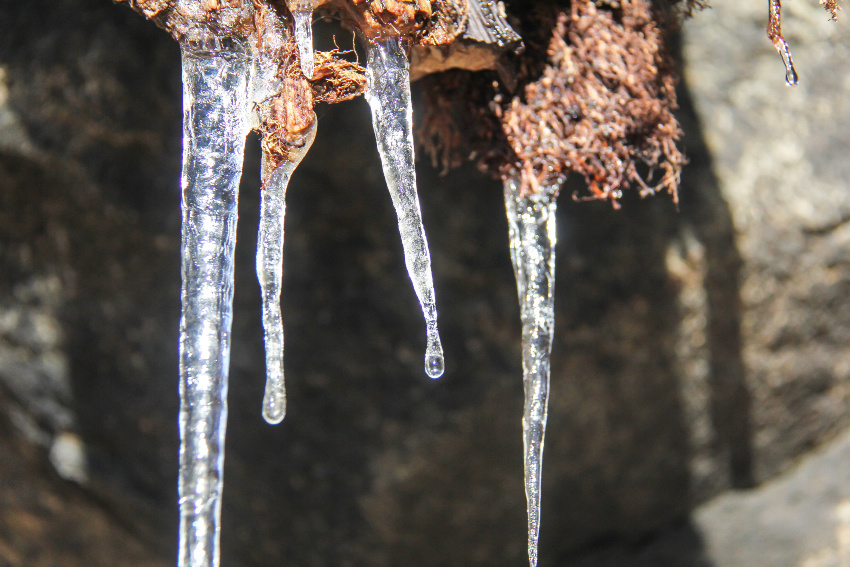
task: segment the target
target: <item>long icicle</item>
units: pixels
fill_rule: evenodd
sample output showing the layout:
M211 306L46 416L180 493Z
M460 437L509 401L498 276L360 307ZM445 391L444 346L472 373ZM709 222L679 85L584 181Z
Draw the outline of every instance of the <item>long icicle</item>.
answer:
M180 522L178 567L216 567L219 563L219 537L227 398L238 190L247 130L247 91L248 61L242 46L231 39L217 39L212 51L195 51L187 45L182 46L182 74L184 88L182 198L182 312L180 324L180 447L179 494Z
M263 310L263 322L265 333L266 365L266 383L263 404L263 417L270 424L280 423L285 416L286 408L283 355L284 349L284 334L281 315L280 302L283 262L285 196L290 177L313 143L318 120L314 118L312 125L298 146L291 144L288 159L278 164L277 160L266 154L263 161L263 187L256 264L257 273L262 292Z
M400 37L391 37L384 40L367 43L367 87L366 96L372 112L374 130L386 180L398 218L399 228L404 250L406 266L422 308L426 323L427 343L425 359L425 373L433 379L440 377L444 371L444 358L437 325L437 314L430 256L422 221L415 176L409 65Z
M263 134L262 197L256 259L256 271L261 288L263 321L265 338L266 378L262 415L270 425L282 422L286 412L286 398L283 356L284 337L280 305L284 232L285 194L292 173L311 145L315 135L315 118L311 124L311 128L291 143L283 138L283 124L268 125L274 121L275 108L286 108L287 99L280 70L282 50L292 36L292 32L272 6L264 4L257 7L259 18L264 24L262 34L252 42L254 62L251 91L255 112L250 115L256 121L256 126ZM285 146L285 155L280 153Z
M522 325L522 358L525 399L523 417L524 465L528 520L528 554L531 567L537 566L540 519L542 466L550 374L550 357L554 327L554 305L556 222L556 200L559 184L543 187L536 194L521 195L519 180L509 179L503 184L509 231L510 251L516 278Z

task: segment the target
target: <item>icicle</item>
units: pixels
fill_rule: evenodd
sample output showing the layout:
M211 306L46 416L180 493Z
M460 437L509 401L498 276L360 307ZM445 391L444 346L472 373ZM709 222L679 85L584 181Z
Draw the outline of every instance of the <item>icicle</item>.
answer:
M184 101L182 195L182 313L180 325L180 457L179 488L180 526L178 567L216 567L219 563L219 528L227 405L227 398L233 287L233 262L237 216L237 199L247 127L247 88L248 62L241 45L227 38L214 38L206 43L206 51L194 50L188 43L182 46Z
M287 4L293 16L295 23L295 37L299 52L301 71L308 78L313 78L314 68L314 57L312 23L312 18L313 12L318 3L318 0L289 0Z
M781 27L781 4L780 0L768 0L769 6L769 20L767 28L767 35L782 58L784 64L786 69L786 84L790 86L796 86L798 83L798 76L794 67L790 48L782 34Z
M550 372L550 356L554 323L554 305L556 222L556 197L559 184L541 188L540 192L529 196L521 196L519 180L507 179L504 188L509 230L510 250L516 278L522 325L522 357L525 400L523 419L525 485L528 516L528 554L531 567L537 566L537 546L539 534L542 461L547 410Z
M427 342L425 361L425 373L432 378L439 378L444 373L444 359L437 326L437 315L430 257L423 225L416 185L412 128L412 110L408 61L399 37L368 43L367 84L366 97L371 107L374 130L386 180L398 218L407 269L422 307L426 322Z
M278 74L280 63L280 52L290 37L291 33L283 20L272 6L264 4L257 10L263 22L261 37L252 36L250 40L252 51L251 55L253 63L250 86L250 95L252 104L257 107L264 101L277 94L281 87L282 81ZM258 113L252 112L250 116L252 129L259 127Z
M314 119L300 146L290 145L289 159L279 164L268 155L264 155L262 199L256 263L257 273L262 291L267 376L263 404L263 417L270 424L277 424L283 420L286 410L286 396L284 380L283 347L284 338L280 307L284 234L285 195L291 175L313 143L318 120Z

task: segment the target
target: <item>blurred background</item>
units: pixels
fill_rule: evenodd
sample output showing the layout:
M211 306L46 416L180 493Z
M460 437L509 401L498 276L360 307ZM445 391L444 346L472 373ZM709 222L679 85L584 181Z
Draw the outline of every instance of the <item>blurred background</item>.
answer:
M574 203L570 183L561 194L558 227L556 323L542 509L541 566L822 567L850 564L850 197L845 180L850 176L850 37L846 18L834 24L815 0L800 0L784 5L784 27L800 76L799 87L785 87L782 62L763 32L768 13L762 1L716 0L685 27L674 48L682 65L679 114L687 157L678 209L666 196L643 200L627 196L619 212L604 203ZM260 416L264 370L259 288L254 269L259 201L259 143L249 137L241 193L222 536L223 566L506 566L526 564L525 503L522 480L520 328L500 185L469 166L443 175L422 159L418 172L423 213L431 251L447 367L443 378L433 382L423 374L424 323L404 265L393 209L383 180L365 100L319 108L318 139L288 188L283 300L289 413L281 426L268 426ZM0 434L0 566L169 566L176 556L177 360L181 98L179 47L163 32L128 9L104 0L31 0L0 3Z

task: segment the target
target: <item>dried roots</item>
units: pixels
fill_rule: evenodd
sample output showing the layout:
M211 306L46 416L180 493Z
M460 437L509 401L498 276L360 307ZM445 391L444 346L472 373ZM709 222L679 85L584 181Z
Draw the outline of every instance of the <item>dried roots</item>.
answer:
M426 148L447 167L456 164L464 153L476 156L481 166L501 178L520 175L523 193L536 192L540 187L556 183L574 171L585 178L590 193L584 198L606 199L615 204L627 187L636 187L643 196L663 189L675 197L684 158L675 145L682 133L672 112L676 105L674 71L665 51L660 26L656 23L649 0L622 0L613 7L604 7L591 0L574 0L570 9L536 16L538 26L550 30L543 69L523 58L536 55L534 43L528 41L528 54L518 60L518 80L525 83L516 95L508 98L492 84L467 85L451 74L428 81L426 101L430 106L424 129ZM441 112L481 122L468 128L446 127L436 116ZM489 117L481 105L489 97Z

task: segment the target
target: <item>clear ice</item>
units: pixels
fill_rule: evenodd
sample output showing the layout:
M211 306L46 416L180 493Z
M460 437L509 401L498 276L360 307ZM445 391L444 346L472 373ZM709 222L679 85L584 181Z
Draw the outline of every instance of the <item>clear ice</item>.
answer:
M769 14L768 35L782 59L786 70L786 85L795 87L798 83L798 76L794 66L791 50L783 36L781 30L781 0L768 0L769 4Z
M213 39L202 52L184 44L182 48L183 106L182 229L182 309L179 340L180 390L179 432L181 440L179 458L179 567L216 567L219 563L219 537L231 329L238 186L241 174L247 126L248 59L242 45L228 39Z
M444 358L437 325L437 316L430 255L421 216L415 173L409 64L400 38L392 37L382 41L370 42L367 47L367 82L366 97L371 108L376 139L385 177L397 215L407 269L423 311L426 324L427 343L425 359L425 373L434 380L444 373Z
M315 137L317 119L313 120L312 126L298 148L293 147L288 159L276 165L269 156L264 156L262 198L256 262L257 275L261 286L263 307L263 324L265 332L266 366L266 383L263 404L263 417L269 424L277 424L283 420L286 410L286 398L283 361L284 337L280 306L280 300L283 265L285 194L291 175L312 144Z
M528 520L528 552L530 567L536 567L540 520L542 461L547 413L550 372L550 357L554 327L554 305L556 222L556 200L559 184L543 187L538 193L528 196L521 196L519 180L509 179L503 184L509 231L510 252L516 278L522 326L522 359L525 400L523 415L524 465Z
M265 420L271 424L281 423L286 414L286 397L284 377L283 348L284 339L280 305L284 232L285 194L292 173L311 145L315 136L315 119L312 127L296 145L290 147L289 160L280 161L264 151L262 170L262 197L256 259L256 269L262 295L266 358L266 380L262 413ZM267 9L262 16L265 26L261 41L252 40L254 65L250 88L253 106L257 110L250 115L256 128L261 121L260 113L269 112L265 104L270 98L279 96L283 83L279 75L280 51L292 34L274 9Z
M251 56L253 63L249 87L252 106L258 109L260 104L271 97L276 95L281 87L282 81L278 75L280 61L279 57L280 51L292 35L282 19L273 8L266 7L262 13L264 27L261 39L252 34L249 41L251 48ZM257 127L259 123L257 112L250 112L251 127Z
M298 48L300 61L301 70L305 77L309 78L313 78L314 70L314 57L312 23L312 18L314 10L318 2L315 0L289 0L287 5L293 15L295 26L295 37Z

